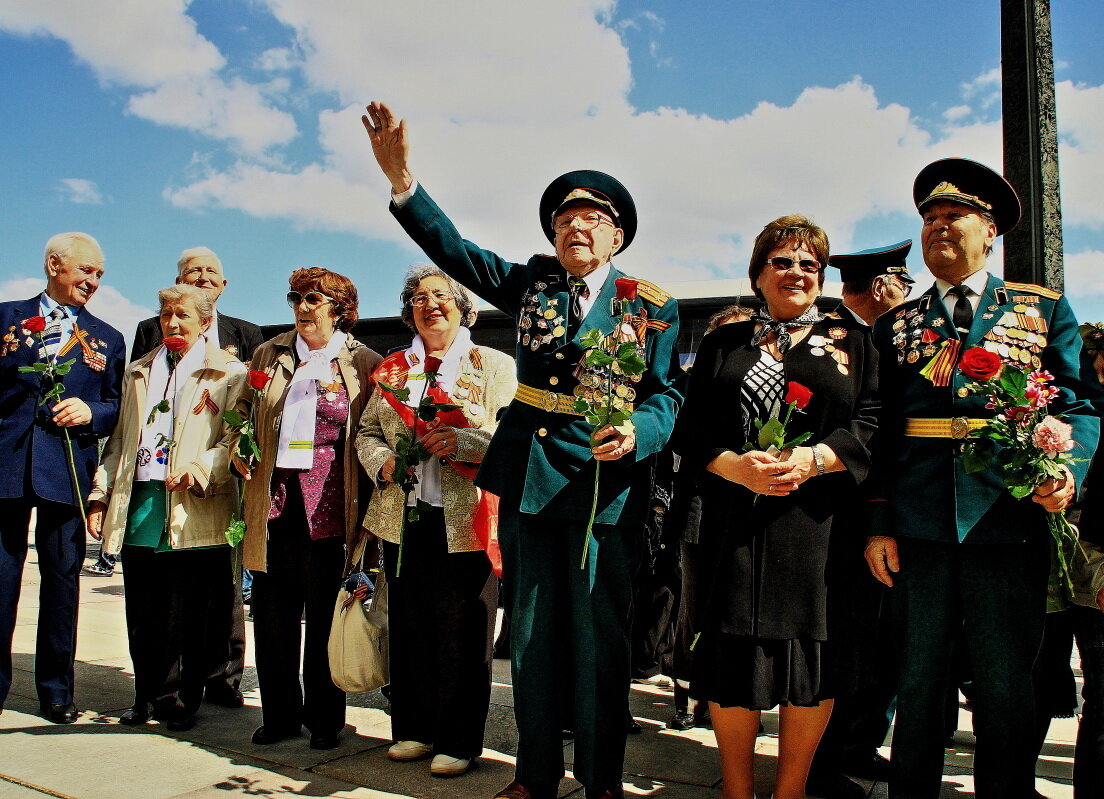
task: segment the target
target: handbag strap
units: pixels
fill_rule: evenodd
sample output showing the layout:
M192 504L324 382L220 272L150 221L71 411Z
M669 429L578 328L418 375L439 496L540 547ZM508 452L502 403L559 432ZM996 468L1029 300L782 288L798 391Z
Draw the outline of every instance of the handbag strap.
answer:
M343 574L345 578L357 571L363 571L363 559L370 533L366 530L362 529L356 544L352 552L346 561Z

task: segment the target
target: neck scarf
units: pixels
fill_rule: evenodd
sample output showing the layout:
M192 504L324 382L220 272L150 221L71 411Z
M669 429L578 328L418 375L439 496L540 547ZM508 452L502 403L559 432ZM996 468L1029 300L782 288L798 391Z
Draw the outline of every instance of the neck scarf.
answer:
M276 459L276 466L281 468L307 470L313 468L313 454L317 415L317 401L320 384L332 382L332 364L347 341L347 334L336 330L323 350L311 350L301 336L296 335L295 346L300 362L289 384L279 434L279 446Z
M168 357L168 350L162 345L157 352L150 366L145 404L141 421L142 427L134 477L135 481L164 481L168 474L170 447L165 446L165 439L173 440L175 414L189 376L203 367L206 357L206 339L201 335L190 349L174 363ZM154 413L154 409L163 399L169 402L169 411Z
M823 315L819 312L814 304L799 316L788 320L776 320L772 318L765 304L759 308L753 320L761 325L752 338L751 342L752 346L759 346L766 336L774 333L780 354L784 354L793 346L790 331L814 324L824 319Z
M463 356L473 347L469 328L461 326L448 350L441 357L441 364L437 377L437 385L448 394L453 390ZM407 352L407 359L409 367L407 380L423 380L426 352L424 342L420 335L415 335ZM422 392L415 386L408 397L407 404L413 407L417 405Z

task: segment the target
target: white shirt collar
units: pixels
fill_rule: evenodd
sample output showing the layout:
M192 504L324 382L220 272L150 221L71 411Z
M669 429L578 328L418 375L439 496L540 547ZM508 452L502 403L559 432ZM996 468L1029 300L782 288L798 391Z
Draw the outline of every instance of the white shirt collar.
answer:
M983 295L988 282L989 274L987 270L982 269L970 275L964 282L962 283L972 291L971 300L975 298ZM941 279L937 278L935 284L940 297L945 300L949 291L954 287L953 284Z

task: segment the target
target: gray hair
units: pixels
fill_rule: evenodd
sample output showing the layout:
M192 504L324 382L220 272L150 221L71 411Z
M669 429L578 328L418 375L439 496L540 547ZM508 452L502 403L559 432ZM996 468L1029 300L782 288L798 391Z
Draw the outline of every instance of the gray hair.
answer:
M88 234L77 232L68 232L54 235L46 243L44 254L44 268L51 255L57 255L63 260L67 260L71 254L74 244L78 242L83 242L93 247L98 255L96 266L102 266L104 261L102 250L95 238Z
M211 320L214 315L214 304L206 290L188 284L176 284L158 291L159 306L163 309L167 303L177 303L191 300L201 320Z
M462 285L446 274L438 267L432 264L416 264L408 270L400 296L402 306L401 319L412 331L417 332L412 309L410 302L422 280L430 276L440 277L446 281L454 297L461 316L461 325L467 327L473 326L475 319L474 304L470 294Z
M205 246L200 246L183 250L177 263L178 273L178 277L182 276L189 262L200 257L212 257L222 271L222 265L220 260L214 252Z

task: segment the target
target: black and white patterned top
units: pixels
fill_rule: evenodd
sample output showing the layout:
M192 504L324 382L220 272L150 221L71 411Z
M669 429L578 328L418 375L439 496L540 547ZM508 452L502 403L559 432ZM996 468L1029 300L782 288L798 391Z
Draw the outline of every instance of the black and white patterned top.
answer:
M757 430L754 425L755 418L764 421L779 414L785 391L785 375L783 361L775 359L767 350L761 350L760 357L746 373L740 392L740 398L745 436L748 441L756 442Z

